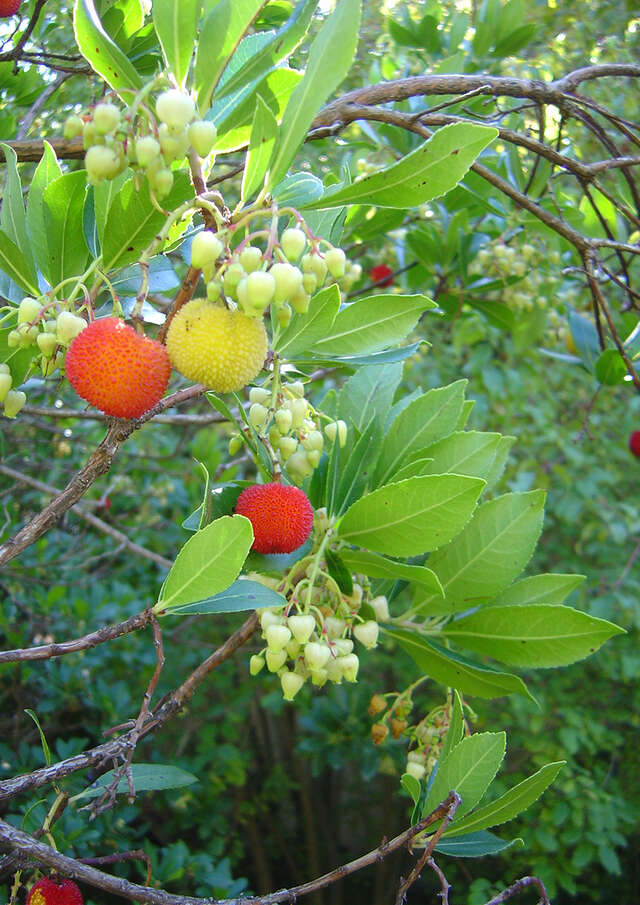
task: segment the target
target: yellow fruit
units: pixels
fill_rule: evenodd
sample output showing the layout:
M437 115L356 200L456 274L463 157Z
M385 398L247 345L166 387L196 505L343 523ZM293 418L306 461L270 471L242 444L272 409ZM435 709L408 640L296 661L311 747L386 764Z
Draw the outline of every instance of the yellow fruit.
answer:
M183 376L203 384L217 392L225 393L239 390L252 381L262 368L268 349L267 335L262 320L249 317L242 313L215 306L205 299L193 299L180 309L171 322L166 337L166 345L172 364Z

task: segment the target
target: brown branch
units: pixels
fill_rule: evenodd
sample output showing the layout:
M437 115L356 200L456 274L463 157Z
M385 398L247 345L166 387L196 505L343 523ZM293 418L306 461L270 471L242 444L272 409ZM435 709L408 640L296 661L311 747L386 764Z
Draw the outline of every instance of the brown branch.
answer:
M139 419L131 420L113 419L104 439L90 457L86 464L71 480L64 490L13 537L0 547L0 566L5 565L40 537L67 511L81 498L98 478L109 471L111 465L121 446L135 430L155 417L155 415L173 406L202 394L205 390L199 383L165 397Z
M409 889L417 880L420 876L422 870L427 862L430 858L436 845L449 824L453 819L462 799L455 791L451 791L447 799L449 805L445 813L441 824L433 835L430 837L423 853L406 879L401 881L396 898L396 905L403 905L406 899L406 895Z
M520 879L506 889L501 893L484 904L487 905L499 905L514 895L519 893L530 886L535 886L539 891L541 895L541 905L550 905L550 901L543 883L540 879L532 876L527 876Z
M118 852L111 855L77 859L80 863L95 866L107 865L129 861L143 860L146 866L146 878L145 882L148 886L151 880L152 868L151 859L145 851L140 849L122 852Z
M130 540L127 535L100 518L88 511L83 506L81 502L73 506L73 513L95 528L118 542L121 547L131 553L154 562L166 569L170 569L173 564L171 560ZM61 492L58 488L51 486L0 463L0 473L17 481L32 487L51 496L59 497Z
M47 0L37 0L34 9L26 28L14 48L10 51L0 54L0 62L15 60L14 74L17 70L17 62L22 55L23 48L30 37L38 21L41 12Z
M122 897L150 905L211 905L212 899L174 895L149 887L144 887L109 875L79 861L60 854L50 847L42 844L10 824L0 821L0 844L13 850L18 849L21 853L57 871L63 875ZM390 841L383 841L378 848L310 882L291 888L262 896L238 898L223 900L224 905L276 905L280 903L295 903L297 899L330 885L354 873L377 863L408 844L418 834L445 817L453 802L454 793L450 793L446 800L428 816Z
M68 759L10 779L0 782L0 802L56 781L75 772L102 764L110 760L122 757L129 750L131 731L122 736ZM166 696L142 727L141 736L145 736L160 729L173 715L177 713L209 674L245 643L253 634L258 624L258 615L253 611L242 625L215 651L176 689Z
M73 640L58 643L54 642L48 644L30 648L0 651L0 663L32 661L49 659L92 648L145 627L152 619L151 609L147 609L118 624L104 627Z
M43 406L27 405L21 409L21 414L26 414L57 419L73 418L106 422L112 421L111 417L99 411L93 410L82 411L68 408L52 408ZM182 414L178 413L171 415L156 415L153 419L153 424L187 425L200 426L215 423L221 423L226 420L219 413L212 411L211 413L193 414L186 413Z

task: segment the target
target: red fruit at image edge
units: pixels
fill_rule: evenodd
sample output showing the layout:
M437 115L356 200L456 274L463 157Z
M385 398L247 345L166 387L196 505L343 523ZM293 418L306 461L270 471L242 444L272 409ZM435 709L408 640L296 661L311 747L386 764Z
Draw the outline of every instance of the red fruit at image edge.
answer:
M73 881L66 879L45 877L34 884L28 896L26 905L85 905L81 891Z
M640 458L640 430L631 433L629 440L629 448L633 455Z
M0 0L0 18L7 18L13 15L18 11L21 1L22 0Z
M379 282L382 287L393 285L393 270L384 264L380 264L373 267L370 272L370 277L373 282Z
M93 321L75 337L67 352L65 360L65 374L78 395L106 414L122 418L137 418L154 406L164 395L171 372L171 363L165 346L159 342L141 335L117 317L110 317Z
M264 554L289 553L301 546L310 535L313 525L313 510L307 497L303 491L293 486L285 486L278 483L270 483L262 485L254 485L243 490L236 504L235 513L244 516L250 520L254 531L254 541L251 549Z

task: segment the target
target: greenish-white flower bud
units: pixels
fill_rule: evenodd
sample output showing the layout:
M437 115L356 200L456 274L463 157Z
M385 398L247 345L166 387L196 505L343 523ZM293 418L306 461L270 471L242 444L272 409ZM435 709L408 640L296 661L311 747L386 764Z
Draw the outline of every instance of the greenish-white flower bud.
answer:
M282 435L286 435L291 428L293 419L292 412L286 408L281 408L276 411L275 418L278 429Z
M295 397L300 398L304 398L304 385L302 381L298 380L290 383L286 386L289 390Z
M288 260L293 263L299 259L305 248L307 243L307 239L304 231L299 228L289 228L284 230L281 236L280 243L283 251Z
M376 647L379 633L379 628L378 623L372 620L367 621L354 625L353 629L353 633L357 640L361 642L367 649L372 649Z
M253 676L257 675L265 666L265 661L263 657L258 655L253 654L250 659L249 666L250 675Z
M340 639L346 627L346 621L335 617L327 616L324 623L328 638L332 640Z
M310 475L313 469L309 462L306 451L300 450L296 450L287 461L287 470L300 482Z
M248 246L243 249L239 256L239 261L244 270L248 274L259 269L262 263L263 256L262 251L259 247L253 246Z
M425 766L412 761L407 761L405 772L412 776L419 781L423 779L426 773Z
M63 131L64 140L70 141L73 139L82 135L84 130L84 121L78 114L71 114L65 121Z
M309 642L305 645L304 652L305 661L310 670L315 671L324 668L331 656L331 652L328 645L318 642Z
M344 277L346 270L346 257L344 251L340 248L330 248L325 255L325 263L330 274L335 280Z
M295 453L298 447L298 441L293 437L284 436L280 438L278 442L278 448L282 457L285 462Z
M342 657L338 658L337 662L340 664L344 677L349 682L356 682L359 665L359 661L358 656L352 653Z
M262 387L251 387L249 393L249 400L251 404L258 403L263 405L270 400L272 395L271 391Z
M83 318L68 311L63 311L57 316L56 327L56 336L58 343L64 346L69 346L74 338L87 326L87 322Z
M0 402L4 401L8 393L11 389L12 385L12 377L7 367L7 371L0 371Z
M274 651L269 648L266 652L265 656L267 668L270 672L275 673L279 671L284 665L287 659L286 650Z
M195 105L193 100L187 95L176 89L171 89L161 93L156 102L156 113L161 122L166 124L171 131L182 132L195 116Z
M214 233L209 230L204 230L194 236L191 247L191 263L194 268L201 269L214 265L217 260L223 252L223 245Z
M302 286L302 274L300 270L289 263L281 262L277 262L270 268L269 273L275 278L275 293L274 297L276 302L285 302L301 290Z
M370 599L370 605L374 611L376 618L379 622L385 622L389 620L390 616L387 598L383 595Z
M18 324L31 323L35 321L41 313L42 307L41 303L32 297L26 297L22 299L18 308Z
M202 158L206 157L212 149L217 137L217 129L213 122L206 120L196 120L189 125L188 130L188 138L191 145L199 156Z
M287 671L283 673L280 677L284 700L292 701L295 696L305 683L303 677L296 673Z
M277 652L285 648L292 636L290 630L286 625L269 625L265 631L265 636L268 648L272 651Z
M119 108L115 105L111 103L100 103L95 108L93 114L93 121L99 134L105 135L114 132L120 123L121 114Z
M55 349L58 344L58 342L55 334L48 332L43 332L38 334L36 340L38 346L44 357L48 359L52 357Z
M17 390L9 389L4 398L4 416L11 419L15 418L26 402L26 395L23 391Z
M268 409L259 403L255 403L250 406L249 413L249 420L254 428L260 428L265 424L268 414Z
M308 641L316 627L316 621L313 615L309 614L293 614L288 617L287 622L288 626L297 642L302 644Z
M135 155L139 166L145 169L154 161L158 158L161 152L161 147L159 143L153 136L147 135L137 139L135 143Z
M282 619L280 615L275 613L272 609L265 609L260 616L260 622L263 632L266 632L267 628L273 625L282 625Z
M269 272L259 271L252 271L247 277L247 293L249 302L252 307L257 310L263 310L270 304L273 299L275 290L275 280Z

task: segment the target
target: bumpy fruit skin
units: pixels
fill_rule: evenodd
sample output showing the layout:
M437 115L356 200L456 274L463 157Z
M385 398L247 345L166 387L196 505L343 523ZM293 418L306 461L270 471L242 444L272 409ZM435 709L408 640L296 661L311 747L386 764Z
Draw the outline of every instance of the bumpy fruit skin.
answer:
M640 430L632 432L629 438L629 448L633 455L640 458Z
M85 905L81 891L73 881L66 879L45 877L34 884L28 896L26 905Z
M254 533L253 549L262 554L290 553L303 544L310 535L313 525L313 510L309 501L304 492L298 488L277 483L269 483L245 488L240 495L236 504L235 513L245 516L251 521Z
M171 322L166 337L166 344L172 364L183 376L203 384L217 392L225 393L239 390L252 381L261 370L268 351L267 335L262 320L249 317L238 311L231 311L213 305L205 299L193 299L180 309Z
M7 18L15 14L19 8L21 0L0 0L0 18Z
M65 363L66 376L78 395L108 415L123 418L137 418L154 406L163 397L171 372L171 365L166 348L155 340L142 336L117 317L95 320L76 336L68 350Z
M379 283L382 288L393 284L393 271L386 264L380 264L373 267L370 272L370 277L373 282Z

